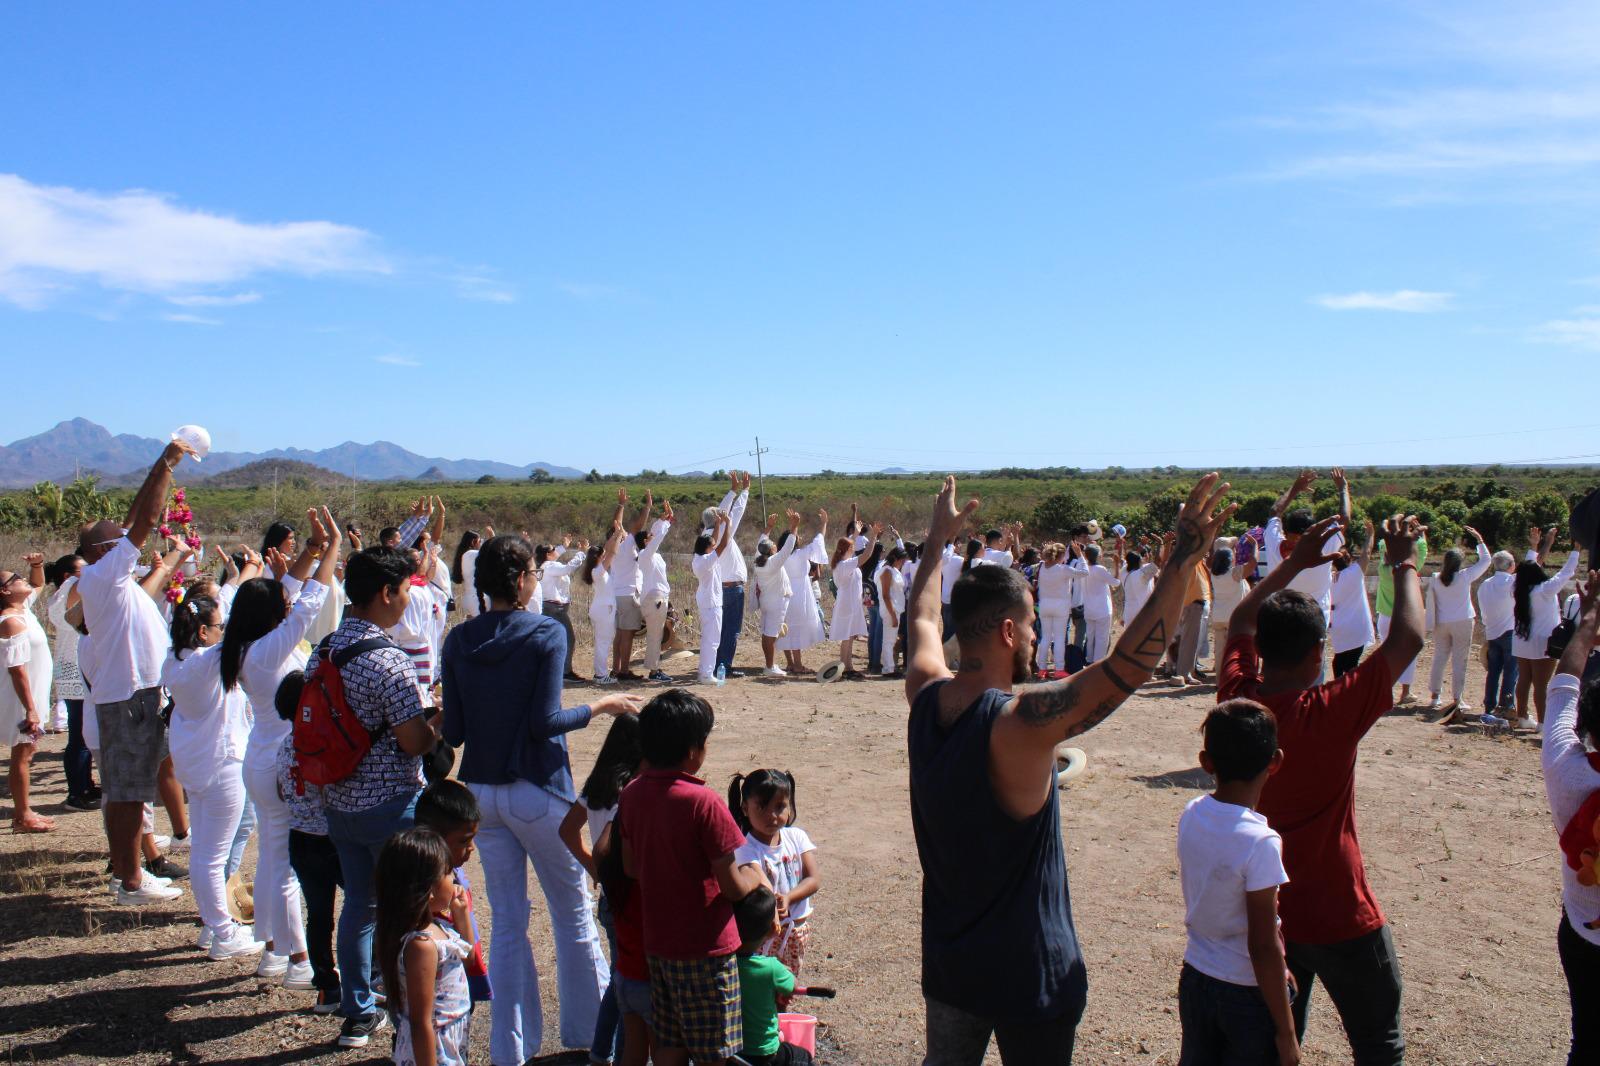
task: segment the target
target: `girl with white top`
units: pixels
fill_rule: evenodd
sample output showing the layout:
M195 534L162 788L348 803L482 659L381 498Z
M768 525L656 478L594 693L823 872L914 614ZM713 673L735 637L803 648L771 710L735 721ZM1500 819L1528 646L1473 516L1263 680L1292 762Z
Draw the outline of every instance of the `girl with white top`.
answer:
M826 510L818 510L819 531L809 543L796 547L783 567L789 580L792 594L784 617L783 634L778 640L777 648L785 652L787 674L803 675L813 672L803 664L803 652L826 638L820 619L820 606L817 588L810 579L811 566L827 561L826 542L828 515Z
M15 833L45 833L55 829L53 821L34 812L30 806L31 761L43 728L42 717L48 709L53 671L48 638L32 608L44 583L44 561L42 553L34 552L24 557L30 573L0 571L0 660L9 675L0 683L0 728L11 734L9 780L13 803L12 828Z
M1090 543L1084 547L1084 559L1088 571L1078 571L1078 580L1082 586L1086 636L1085 649L1085 666L1094 663L1105 657L1110 651L1113 610L1111 591L1121 586L1120 574L1121 562L1120 554L1112 556L1119 570L1116 574L1099 563L1101 552L1099 545Z
M890 551L873 577L879 591L877 609L885 632L893 642L881 664L883 677L898 678L904 675L897 661L903 657L906 590L907 586L901 567L906 557L906 549L898 545Z
M567 635L567 647L563 672L564 681L573 682L583 680L571 669L576 644L575 632L570 619L571 575L583 568L590 545L586 539L578 538L574 554L563 556L572 545L574 538L569 534L562 537L560 546L540 545L535 550L535 564L540 570L540 593L542 601L542 612L554 618L561 624Z
M760 618L761 641L765 663L764 676L781 678L788 675L776 663L777 644L793 595L793 582L786 566L798 544L799 512L790 510L785 512L790 524L789 529L781 533L776 544L770 537L778 515L769 517L767 534L758 541L756 558L752 569Z
M1534 728L1545 719L1546 689L1555 667L1555 661L1546 655L1548 640L1559 621L1559 594L1563 586L1576 574L1580 552L1574 546L1561 569L1554 577L1546 578L1545 569L1533 552L1517 567L1513 592L1513 653L1518 662L1518 677L1516 693L1517 725L1521 728ZM1527 714L1531 689L1537 722ZM1546 552L1554 539L1554 528L1546 536Z
M1156 579L1159 574L1159 566L1153 558L1148 563L1140 553L1128 552L1125 559L1123 582L1124 603L1123 608L1124 626L1135 617L1149 599Z
M1251 568L1248 564L1236 564L1231 544L1223 544L1214 549L1210 563L1212 578L1212 598L1209 623L1216 669L1220 669L1221 661L1232 612L1248 591L1249 586L1244 578Z
M712 533L701 533L695 542L692 570L697 580L696 603L700 617L700 649L697 678L700 683L715 683L719 680L715 675L716 655L720 645L722 616L722 586L718 565L719 559L726 551L730 542L731 523L726 512L718 512Z
M1425 620L1435 636L1430 683L1430 710L1438 709L1446 663L1451 667L1453 702L1438 723L1445 724L1456 722L1458 715L1472 710L1466 702L1464 687L1476 616L1471 595L1473 584L1487 572L1491 564L1491 554L1479 533L1471 527L1463 527L1476 541L1476 561L1463 569L1463 551L1455 548L1446 551L1440 572L1428 581Z
M609 570L623 536L621 526L614 522L607 540L603 545L592 546L587 550L583 567L580 572L580 580L591 587L592 593L588 613L593 633L593 680L599 685L612 685L618 682L609 672L610 656L615 636L615 601L611 593Z
M1508 713L1512 708L1518 670L1513 648L1515 557L1508 551L1501 550L1492 555L1493 574L1478 587L1477 594L1479 612L1483 627L1487 662L1484 707L1485 715L1497 711Z
M476 560L482 545L482 538L477 532L469 529L463 533L456 549L450 570L450 576L454 585L459 586L460 591L456 593L456 600L465 618L476 617L481 608L474 582ZM493 536L492 527L488 527L489 536Z
M1047 666L1053 662L1056 674L1066 671L1066 650L1069 645L1068 631L1072 602L1072 587L1079 574L1067 561L1065 544L1049 543L1042 549L1042 563L1038 571L1036 594L1040 627L1036 656L1036 670L1041 675L1045 675Z
M1563 916L1557 936L1558 952L1569 987L1572 1037L1568 1063L1600 1062L1600 988L1595 979L1600 972L1600 886L1580 880L1581 870L1593 870L1593 855L1584 856L1584 849L1597 846L1595 821L1600 801L1600 756L1594 753L1600 737L1600 693L1580 681L1600 627L1600 577L1592 570L1583 591L1581 613L1549 688L1550 711L1545 721L1541 757L1548 801L1565 860L1561 862Z
M169 723L169 745L177 778L187 791L191 823L191 887L209 939L209 955L214 961L259 952L265 946L256 940L251 928L235 922L227 910L225 891L227 858L246 803L243 762L251 726L251 706L242 688L224 689L221 675L223 622L219 603L207 595L186 596L175 608L171 626L172 646L162 668L161 681L172 697L173 707Z
M321 516L309 511L312 532L304 549L285 572L283 582L261 577L242 584L225 628L221 648L221 678L226 693L241 687L253 708L253 720L245 751L243 779L258 820L258 853L254 895L257 936L269 945L256 974L266 977L284 976L284 987L308 991L315 987L306 947L299 888L288 857L289 809L277 792L277 754L284 738L293 727L274 713L276 691L285 676L305 667L308 655L299 645L321 609L338 560L341 535L338 525L325 507Z
M745 844L734 852L736 864L757 863L777 898L777 915L781 931L758 948L758 953L777 957L794 975L799 976L809 941L808 921L812 898L822 886L815 846L805 831L793 825L797 812L795 779L788 771L761 768L747 775L735 774L728 789L728 804L735 821L745 833Z
M866 676L852 667L853 640L869 636L863 601L864 585L861 568L882 533L882 523L872 524L872 536L865 539L865 545L858 548L861 540L844 537L838 539L830 563L836 588L834 608L829 630L829 639L840 643L840 659L844 666L843 677L853 680L861 680Z
M67 622L66 615L84 560L74 553L62 557L46 569L47 580L57 586L47 605L47 614L54 631L53 657L55 676L55 698L64 703L66 712L67 744L62 757L68 792L65 805L80 810L98 809L99 804L93 793L92 760L83 736L85 687L78 663L79 631Z
M1366 573L1375 541L1375 533L1371 521L1367 520L1364 547L1356 554L1347 540L1333 559L1333 581L1330 592L1328 643L1333 653L1332 676L1336 679L1358 666L1366 647L1375 640L1375 629L1366 589Z
M660 660L670 608L671 588L666 560L660 551L675 518L670 500L663 500L662 516L650 525L647 541L638 552L638 567L641 584L639 602L645 633L645 668L648 681L668 683L673 679L660 668ZM620 527L621 515L619 510L618 521Z

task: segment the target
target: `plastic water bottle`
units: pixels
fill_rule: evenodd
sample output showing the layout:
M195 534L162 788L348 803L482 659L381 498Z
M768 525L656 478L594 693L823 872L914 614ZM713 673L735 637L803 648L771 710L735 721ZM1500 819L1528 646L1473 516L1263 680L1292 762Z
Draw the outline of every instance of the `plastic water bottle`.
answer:
M724 686L726 679L726 666L723 664L718 664L715 672L716 686Z

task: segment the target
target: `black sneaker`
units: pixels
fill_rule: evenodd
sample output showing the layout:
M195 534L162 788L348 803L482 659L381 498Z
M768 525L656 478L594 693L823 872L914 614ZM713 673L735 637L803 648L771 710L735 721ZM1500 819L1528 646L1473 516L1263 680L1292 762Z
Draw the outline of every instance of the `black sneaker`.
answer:
M95 785L90 787L84 795L88 799L97 804L102 800L102 790L100 786Z
M70 808L81 811L91 811L100 809L100 803L96 800L92 799L85 795L69 795L65 801L65 805Z
M316 1002L312 1009L314 1014L323 1015L338 1013L341 1001L341 988L335 988L318 990Z
M659 669L649 674L648 680L652 682L663 683L671 683L675 680L672 676Z
M363 1048L367 1046L372 1036L389 1026L386 1012L378 1011L361 1018L348 1018L344 1021L337 1042L338 1046L346 1048Z
M163 855L154 860L148 861L144 864L144 869L152 875L176 880L188 878L189 872L187 868L172 861Z
M744 671L735 669L728 669L725 674L725 679L736 679L743 678L747 676Z

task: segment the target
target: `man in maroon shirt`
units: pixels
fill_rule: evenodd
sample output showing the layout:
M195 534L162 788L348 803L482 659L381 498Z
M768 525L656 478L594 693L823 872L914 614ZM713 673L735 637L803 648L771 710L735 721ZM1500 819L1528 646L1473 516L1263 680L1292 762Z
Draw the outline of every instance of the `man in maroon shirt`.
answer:
M615 823L621 838L624 872L637 879L641 899L645 950L650 974L654 1061L661 1066L681 1066L692 1060L701 1066L720 1066L743 1045L743 1023L736 952L741 944L731 905L762 883L754 865L736 865L735 852L745 841L725 802L695 775L703 764L715 716L709 703L684 689L670 689L653 698L640 713L640 744L648 769L623 790Z
M1283 766L1264 788L1258 808L1281 837L1288 882L1280 892L1280 913L1288 966L1298 988L1293 1007L1298 1036L1304 1037L1313 982L1321 979L1341 1016L1357 1066L1395 1066L1403 1061L1404 1041L1401 1025L1401 977L1390 930L1366 879L1354 818L1354 775L1358 743L1392 704L1392 680L1416 657L1423 643L1423 605L1412 545L1425 530L1415 517L1396 516L1383 523L1384 562L1394 575L1394 619L1384 643L1357 668L1321 686L1326 628L1321 609L1312 598L1286 587L1297 574L1330 561L1322 553L1342 524L1338 515L1315 524L1299 539L1290 556L1244 598L1232 615L1219 679L1218 702L1243 697L1261 702L1276 714Z

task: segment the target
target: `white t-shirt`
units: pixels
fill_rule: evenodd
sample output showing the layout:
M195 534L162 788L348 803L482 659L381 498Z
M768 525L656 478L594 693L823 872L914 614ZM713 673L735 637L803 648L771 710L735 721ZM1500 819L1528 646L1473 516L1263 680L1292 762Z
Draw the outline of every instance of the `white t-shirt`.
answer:
M695 556L691 563L692 571L697 580L696 603L703 609L720 609L722 602L722 587L718 565L719 556L713 549Z
M138 691L157 686L170 641L167 625L154 599L138 586L133 573L139 558L140 550L124 537L116 542L100 560L84 567L77 585L82 598L86 628L98 637L93 674L85 674L94 692L95 704L102 706L128 700Z
M592 808L584 798L580 796L578 802L585 810L591 850L596 846L605 827L613 821L618 811L618 805L614 804L608 808L596 809Z
M941 603L946 604L951 603L951 594L954 583L961 577L964 560L963 555L948 553L941 558L942 574Z
M982 555L984 562L994 565L998 565L1008 568L1012 567L1014 563L1014 558L1011 552L990 548L984 548Z
M1488 640L1497 639L1513 629L1514 623L1514 593L1515 575L1511 570L1493 574L1478 587L1478 604L1485 635Z
M1257 986L1248 948L1248 923L1245 893L1285 884L1289 880L1283 866L1281 838L1258 812L1245 807L1219 802L1209 794L1190 801L1178 823L1178 848L1188 936L1184 960L1205 975L1236 985Z
M1331 563L1302 570L1289 583L1287 587L1305 594L1318 602L1326 617L1330 611L1333 574ZM1269 575L1284 559L1285 535L1280 517L1274 517L1269 519L1264 531L1267 568ZM1340 550L1344 543L1343 535L1336 532L1323 549L1323 555L1330 555Z
M1221 575L1212 574L1212 602L1210 620L1213 625L1225 625L1230 621L1232 612L1242 600L1248 587L1242 576L1237 578L1233 575L1238 568L1230 566L1229 570Z
M634 533L626 532L615 553L611 570L611 589L615 599L637 599L641 589L640 553Z
M1336 572L1331 590L1330 618L1328 629L1329 646L1335 654L1366 647L1376 637L1365 586L1364 570L1354 562L1343 570Z
M805 831L797 827L785 827L780 830L780 840L776 846L769 846L747 833L744 845L735 851L736 864L758 863L771 884L775 893L781 894L790 891L804 879L801 855L815 850L815 846ZM810 898L794 903L789 912L790 923L806 918L811 908Z
M475 568L480 549L474 548L463 553L461 563L463 590L459 605L465 617L470 618L475 617L480 613L475 582Z
M1159 573L1156 563L1143 563L1139 569L1131 572L1124 578L1124 620L1125 624L1133 619L1148 601Z

